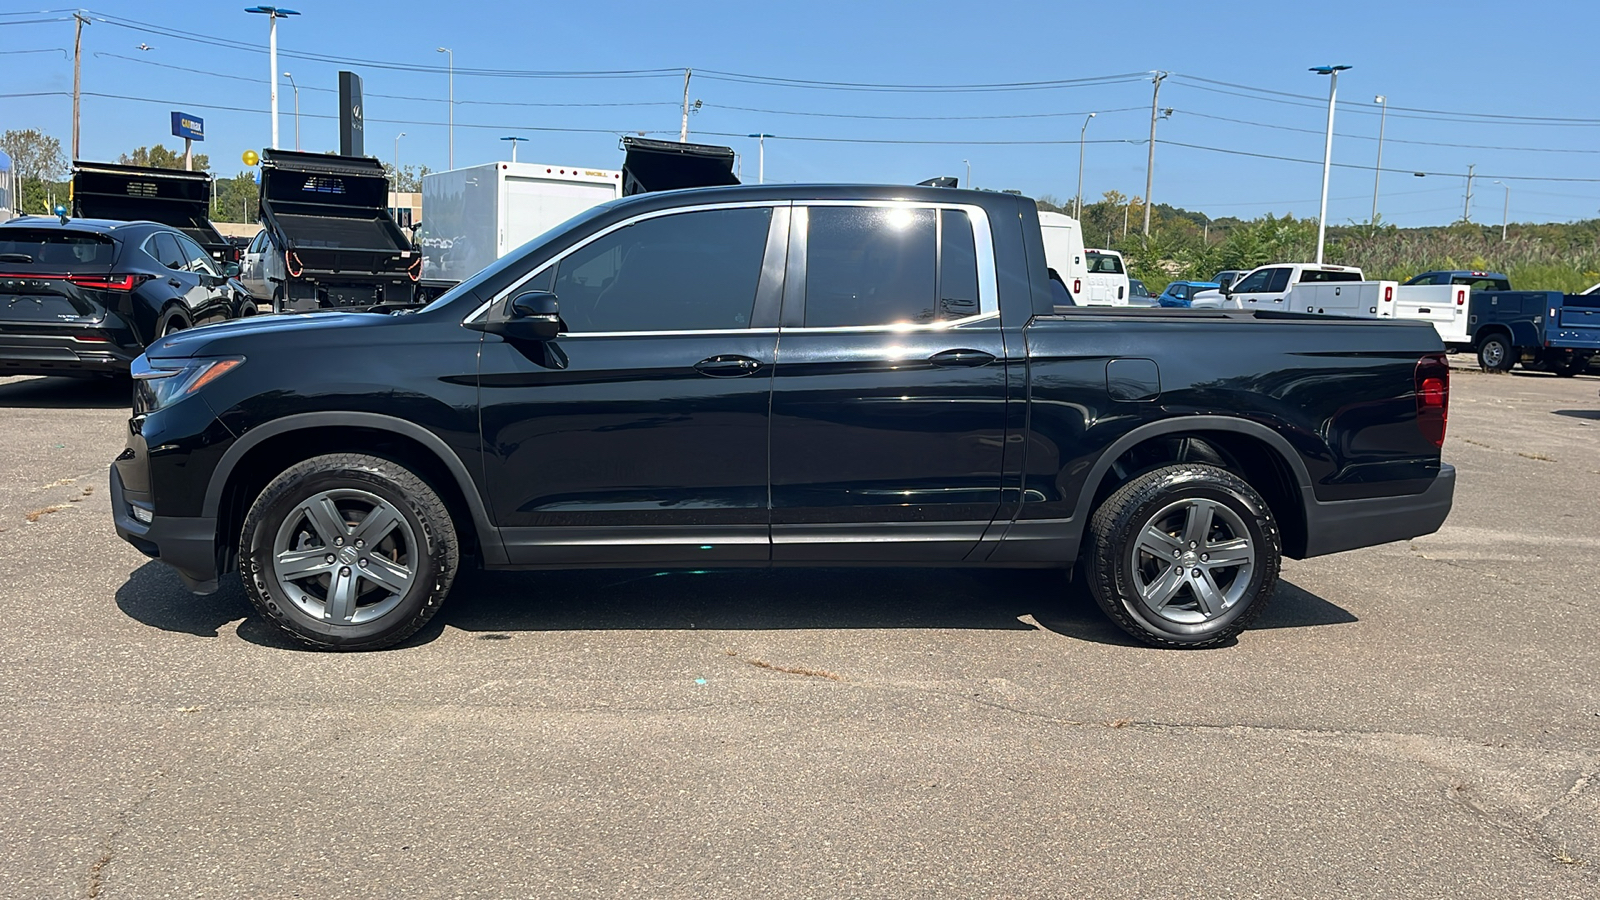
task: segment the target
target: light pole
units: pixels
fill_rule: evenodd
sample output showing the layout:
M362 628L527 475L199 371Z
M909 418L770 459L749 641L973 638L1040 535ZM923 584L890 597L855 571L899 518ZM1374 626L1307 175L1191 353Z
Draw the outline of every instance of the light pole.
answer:
M400 179L399 156L399 147L400 139L407 135L405 132L400 132L395 137L394 160L393 164L395 176L395 180L397 187Z
M1324 257L1324 251L1329 179L1331 168L1331 156L1336 98L1336 90L1338 73L1352 68L1344 65L1312 67L1308 70L1317 74L1330 76L1330 92L1329 96L1321 195L1318 222L1318 231L1315 263L1322 264Z
M528 139L517 136L508 136L500 138L503 141L511 142L511 162L515 163L517 160L517 147L518 143L527 141Z
M300 118L298 98L298 87L291 73L285 71L282 76L290 81L294 93L295 101L295 147L296 151L301 151L300 134Z
M1505 191L1505 197L1503 209L1502 234L1502 242L1507 241L1507 236L1509 205L1509 185L1494 179L1493 184L1501 185Z
M1084 159L1084 138L1088 122L1096 117L1097 113L1091 112L1085 119L1080 132L1080 157L1079 161L1076 200L1074 217L1081 220L1082 194Z
M758 157L758 184L764 184L764 142L765 138L773 136L765 133L748 134L747 137L758 139L759 144Z
M278 113L278 81L276 29L278 19L298 15L298 11L271 6L262 5L245 9L247 13L263 14L269 16L269 66L271 129L271 149L277 149L279 140Z
M437 48L437 52L447 53L449 63L449 148L448 165L450 169L454 170L453 149L453 112L454 108L453 91L453 50L442 46Z
M971 166L969 160L964 159L963 162L966 167L966 188L971 190Z
M1378 94L1373 101L1381 107L1380 122L1380 129L1377 147L1377 159L1375 167L1373 204L1371 220L1372 227L1376 228L1378 217L1379 182L1381 177L1381 169L1382 151L1387 109L1386 96Z

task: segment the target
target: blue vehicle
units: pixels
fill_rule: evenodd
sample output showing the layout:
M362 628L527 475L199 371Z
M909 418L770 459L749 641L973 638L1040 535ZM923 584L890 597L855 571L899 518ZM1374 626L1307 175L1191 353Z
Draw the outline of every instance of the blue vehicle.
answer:
M1204 290L1219 290L1221 286L1218 282L1176 281L1168 284L1163 293L1157 297L1157 305L1166 308L1189 308L1194 295Z
M1600 347L1600 295L1567 295L1553 291L1514 291L1503 273L1460 270L1440 270L1420 274L1407 281L1406 285L1457 285L1471 288L1465 324L1441 332L1449 349L1476 353L1481 367L1487 371L1509 371L1520 361L1525 369L1551 371L1560 376L1572 376L1583 372Z

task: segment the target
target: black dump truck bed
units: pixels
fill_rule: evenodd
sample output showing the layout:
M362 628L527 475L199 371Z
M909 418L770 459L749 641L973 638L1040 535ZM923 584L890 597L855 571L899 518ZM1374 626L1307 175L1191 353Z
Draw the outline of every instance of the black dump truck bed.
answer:
M291 300L316 300L319 307L407 304L415 301L415 283L420 273L420 255L388 211L389 182L381 163L373 158L274 150L262 153L260 199L261 217L275 247L288 262L288 293Z
M219 233L209 219L212 177L205 172L83 161L74 161L72 168L71 193L71 212L76 217L131 221L153 221L179 229L196 241L220 263L236 262L239 257L238 249Z
M735 154L731 148L723 146L664 141L624 136L621 141L625 156L623 167L623 195L628 196L643 193L697 187L733 186L741 183L733 172Z

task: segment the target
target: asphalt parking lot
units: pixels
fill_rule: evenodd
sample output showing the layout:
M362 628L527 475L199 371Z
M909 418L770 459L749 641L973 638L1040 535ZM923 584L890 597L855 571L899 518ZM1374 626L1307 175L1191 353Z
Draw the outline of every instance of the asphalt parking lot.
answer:
M1456 371L1445 458L1460 469L1455 511L1441 533L1413 541L1287 565L1274 605L1232 646L1198 653L1136 647L1078 590L1051 573L896 570L658 573L649 570L465 576L433 625L392 652L340 655L297 650L253 614L236 582L203 599L113 535L107 499L107 465L124 443L125 387L50 379L0 378L0 822L0 896L13 897L1348 897L1600 897L1600 378Z

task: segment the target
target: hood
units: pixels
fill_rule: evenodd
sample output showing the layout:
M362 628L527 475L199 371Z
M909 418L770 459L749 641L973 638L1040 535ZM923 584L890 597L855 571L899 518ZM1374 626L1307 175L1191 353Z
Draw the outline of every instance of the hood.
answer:
M297 344L317 342L331 338L345 342L353 340L346 332L352 329L378 327L393 321L395 317L379 313L312 312L314 313L261 315L185 330L159 340L149 346L145 353L151 358L184 358L200 356L248 355L250 346L281 341Z

